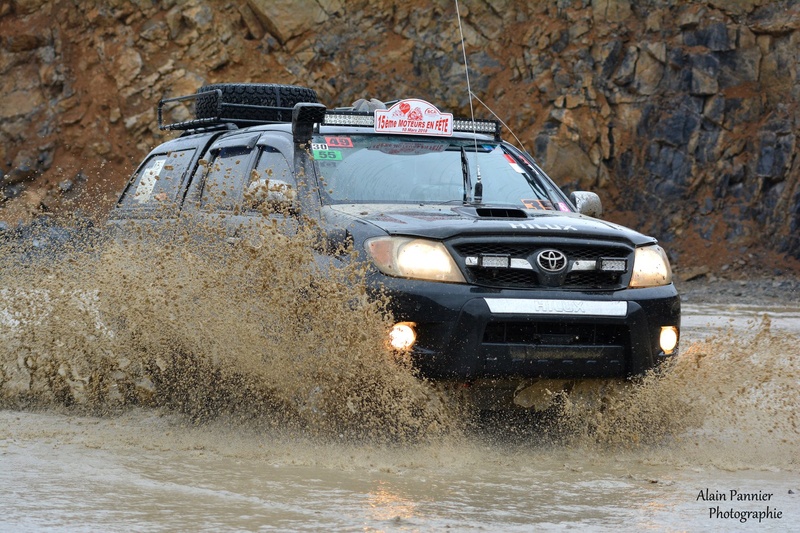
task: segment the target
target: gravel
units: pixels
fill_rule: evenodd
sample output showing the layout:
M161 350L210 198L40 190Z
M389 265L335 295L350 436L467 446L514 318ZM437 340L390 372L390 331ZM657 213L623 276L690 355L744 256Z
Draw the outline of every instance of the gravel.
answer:
M754 274L742 279L728 279L709 274L687 281L679 280L675 282L683 302L695 304L707 303L720 304L738 304L757 305L764 304L800 307L800 278L789 276L769 276Z

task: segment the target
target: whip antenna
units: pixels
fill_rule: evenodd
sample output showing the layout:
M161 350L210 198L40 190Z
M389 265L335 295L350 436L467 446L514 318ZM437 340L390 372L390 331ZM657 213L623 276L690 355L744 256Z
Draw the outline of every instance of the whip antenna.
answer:
M492 114L498 122L504 126L517 142L517 143L523 151L527 151L524 145L520 139L516 135L512 129L485 103L476 95L472 92L472 96Z
M474 112L472 101L472 94L470 83L467 58L463 32L460 13L458 0L455 0L455 4L459 29L461 46L464 60L466 80L468 92L470 112L475 148L476 173L477 177L473 198L473 203L480 203L482 200L482 185L480 169L478 161L478 153L476 132Z

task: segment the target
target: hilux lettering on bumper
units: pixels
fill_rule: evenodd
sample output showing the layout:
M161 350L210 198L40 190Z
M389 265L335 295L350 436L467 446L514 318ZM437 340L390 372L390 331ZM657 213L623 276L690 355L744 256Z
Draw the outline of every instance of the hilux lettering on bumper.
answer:
M491 312L498 314L531 314L584 315L618 317L624 317L627 313L627 302L623 301L552 300L548 299L520 299L498 298L484 298Z

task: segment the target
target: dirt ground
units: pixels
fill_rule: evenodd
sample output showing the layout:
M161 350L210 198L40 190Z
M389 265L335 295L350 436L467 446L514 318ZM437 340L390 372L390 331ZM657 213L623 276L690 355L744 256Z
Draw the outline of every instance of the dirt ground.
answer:
M688 281L677 279L675 283L683 302L694 304L712 303L716 304L745 305L783 305L789 307L800 307L800 279L792 273L771 276L761 273L752 273L748 276L735 279L721 277L711 274L703 275Z

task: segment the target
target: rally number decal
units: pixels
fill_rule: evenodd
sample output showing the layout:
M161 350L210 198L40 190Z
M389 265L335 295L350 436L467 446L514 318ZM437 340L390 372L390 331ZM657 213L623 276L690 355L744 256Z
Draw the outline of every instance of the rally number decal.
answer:
M325 142L329 147L344 148L352 148L353 144L352 140L348 137L325 137Z
M337 150L333 150L313 149L312 153L315 160L328 161L337 161L342 160L342 155L341 151Z
M542 210L554 210L554 205L550 200L542 199L522 199L521 201L527 209Z

